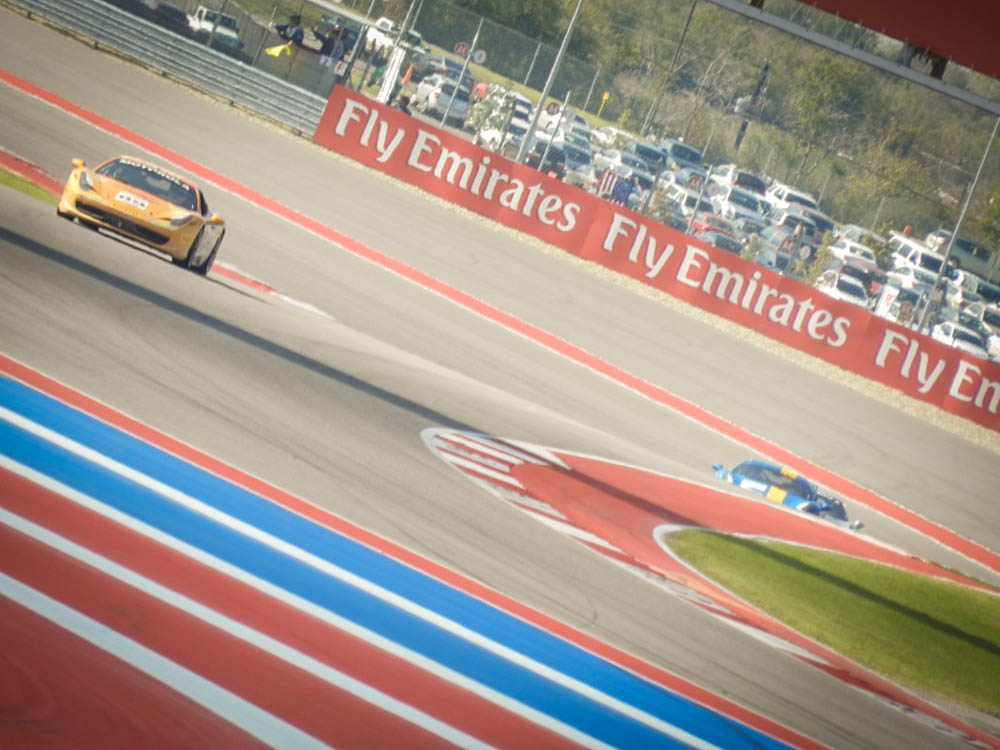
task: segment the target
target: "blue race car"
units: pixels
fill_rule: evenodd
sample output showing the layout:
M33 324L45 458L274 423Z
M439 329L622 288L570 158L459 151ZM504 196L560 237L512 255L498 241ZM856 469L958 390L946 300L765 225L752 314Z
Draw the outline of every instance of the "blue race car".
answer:
M742 462L729 471L721 464L712 464L715 476L737 486L760 494L767 500L815 515L836 525L853 530L861 529L863 522L848 520L844 503L840 500L821 494L813 484L792 469L755 459Z

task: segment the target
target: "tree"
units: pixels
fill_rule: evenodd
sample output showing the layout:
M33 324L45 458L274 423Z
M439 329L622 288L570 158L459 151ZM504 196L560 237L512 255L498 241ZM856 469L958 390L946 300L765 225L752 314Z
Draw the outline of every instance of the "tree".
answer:
M1000 250L1000 188L997 188L992 194L986 206L979 216L979 222L980 231L985 242L992 248L996 250Z

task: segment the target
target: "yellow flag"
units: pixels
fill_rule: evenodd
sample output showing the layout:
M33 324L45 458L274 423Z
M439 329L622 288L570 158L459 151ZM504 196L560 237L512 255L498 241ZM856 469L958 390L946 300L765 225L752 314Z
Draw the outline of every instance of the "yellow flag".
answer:
M275 57L280 57L282 53L286 53L290 54L291 41L287 43L267 48L264 50L265 54Z

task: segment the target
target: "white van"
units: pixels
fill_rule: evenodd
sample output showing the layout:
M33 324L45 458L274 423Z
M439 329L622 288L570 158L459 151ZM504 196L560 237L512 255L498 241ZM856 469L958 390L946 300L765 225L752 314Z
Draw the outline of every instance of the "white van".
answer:
M978 243L960 236L953 243L951 256L960 268L986 278L1000 278L1000 253L995 252ZM939 229L927 235L924 242L927 246L937 250L943 255L951 238L951 232L944 229Z
M795 204L811 209L819 210L818 201L811 195L795 188L781 183L774 183L767 191L764 198L774 210L788 209Z
M944 259L942 255L931 250L919 241L910 237L896 232L892 232L886 246L892 251L893 268L897 269L907 266L920 268L937 275L943 267Z

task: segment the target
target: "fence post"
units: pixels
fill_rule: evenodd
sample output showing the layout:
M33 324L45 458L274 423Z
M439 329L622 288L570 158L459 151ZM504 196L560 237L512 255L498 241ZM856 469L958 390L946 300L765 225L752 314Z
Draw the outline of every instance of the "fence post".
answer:
M599 75L602 67L598 65L587 95L584 103L582 109L586 112L591 98Z
M528 81L532 72L541 48L542 44L541 39L539 39L528 69L523 82L524 87L528 85Z
M206 45L211 48L214 37L222 16L225 10L228 6L229 0L224 0L218 11L216 11L216 18L211 30Z
M276 3L272 10L270 20L262 36L260 44L256 54L253 59L252 64L255 68L258 64L260 56L265 47L276 13L278 7Z
M469 63L476 49L483 24L485 20L485 16L481 16L477 29L461 70L458 81L454 85L454 93L449 99L448 105L441 120L442 128L446 123L454 102L462 85L463 78L466 73Z

